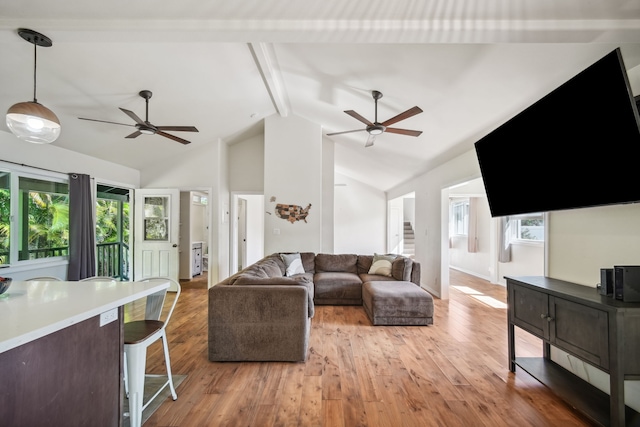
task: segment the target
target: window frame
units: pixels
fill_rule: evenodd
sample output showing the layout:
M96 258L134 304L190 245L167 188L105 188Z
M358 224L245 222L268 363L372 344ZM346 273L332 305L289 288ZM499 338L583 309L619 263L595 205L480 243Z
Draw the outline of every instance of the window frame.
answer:
M450 236L468 236L469 218L469 198L451 198L449 204L449 221L451 225L450 232ZM462 207L462 216L461 220L462 228L462 232L460 232L459 227L459 223L456 219L456 210L458 207Z
M511 243L535 245L544 244L546 239L546 215L543 213L533 213L529 214L515 215L509 217L509 221L512 222L510 239ZM543 229L542 238L540 239L527 239L521 237L522 220L534 219L541 220Z
M20 238L20 229L21 225L20 218L20 202L19 204L20 191L19 184L20 178L25 178L64 184L69 185L69 179L67 175L54 172L40 173L30 168L19 165L9 165L4 163L0 163L0 171L9 174L10 188L10 212L9 225L10 229L9 246L9 262L6 264L2 264L2 268L9 268L13 271L20 271L35 265L54 264L63 264L68 263L68 255L53 256L35 259L30 259L22 260L19 258Z

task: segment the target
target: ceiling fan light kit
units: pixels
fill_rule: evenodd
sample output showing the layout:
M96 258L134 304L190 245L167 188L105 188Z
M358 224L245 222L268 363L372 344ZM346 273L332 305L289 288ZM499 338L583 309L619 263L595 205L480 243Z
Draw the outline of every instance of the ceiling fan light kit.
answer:
M137 123L134 125L87 118L78 118L84 120L118 125L135 127L136 131L126 136L127 139L135 138L142 134L147 135L153 135L157 134L185 145L191 142L171 134L166 133L165 131L175 131L198 132L197 128L193 126L154 126L149 120L149 100L152 96L152 92L149 90L143 90L138 93L138 95L145 99L146 106L145 113L145 119L144 121L133 112L123 108L119 109L126 114Z
M411 130L387 127L424 111L416 106L409 109L381 123L378 120L377 102L384 95L379 91L373 89L372 94L375 104L375 118L373 122L368 120L353 110L345 110L344 112L368 126L363 129L359 129L340 132L328 133L327 136L337 135L362 131L367 131L369 135L364 147L372 146L377 136L385 132L417 137L423 132L421 131Z
M59 136L61 131L60 121L54 112L43 105L37 102L36 91L37 86L36 82L37 70L37 46L48 47L52 46L51 39L33 30L20 28L17 33L24 39L34 45L34 101L22 102L15 104L9 108L6 114L6 123L11 132L20 139L29 142L41 144L53 143Z

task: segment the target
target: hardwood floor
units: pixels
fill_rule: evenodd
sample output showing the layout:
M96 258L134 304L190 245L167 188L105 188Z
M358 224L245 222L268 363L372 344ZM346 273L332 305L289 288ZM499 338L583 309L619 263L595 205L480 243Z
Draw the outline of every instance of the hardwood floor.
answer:
M168 328L173 373L189 375L177 390L178 401L168 399L146 423L144 427L163 426L390 426L488 426L582 426L590 424L568 406L559 402L549 390L520 370L514 375L508 371L506 320L506 288L451 270L451 298L447 301L436 299L434 326L394 327L372 326L362 307L318 306L312 324L308 359L306 363L212 363L207 360L207 290L200 284L182 283L183 291ZM519 355L541 355L541 343L524 333L517 333L517 350ZM161 347L151 346L148 356L148 372L163 372Z

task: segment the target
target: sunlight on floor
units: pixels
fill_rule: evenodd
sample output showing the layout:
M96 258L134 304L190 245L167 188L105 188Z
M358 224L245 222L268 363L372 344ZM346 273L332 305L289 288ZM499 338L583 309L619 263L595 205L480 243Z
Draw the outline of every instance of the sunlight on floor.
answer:
M467 294L481 302L490 306L491 307L501 309L506 309L508 305L492 297L484 295L483 293L476 290L472 288L465 286L450 286L463 293Z
M506 309L508 305L492 297L487 296L483 295L470 295L474 298L494 308L502 309Z
M466 294L475 295L482 295L482 293L471 288L466 286L450 286Z

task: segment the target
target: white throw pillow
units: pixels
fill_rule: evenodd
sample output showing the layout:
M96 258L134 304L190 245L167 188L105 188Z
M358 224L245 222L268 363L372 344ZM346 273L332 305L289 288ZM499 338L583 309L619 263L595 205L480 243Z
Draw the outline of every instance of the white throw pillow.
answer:
M391 278L392 274L392 262L395 260L396 256L386 255L382 255L374 254L372 264L369 270L369 274L386 276Z
M281 254L281 257L285 265L286 269L285 276L292 276L298 274L304 274L305 272L301 259L299 252L292 254Z

